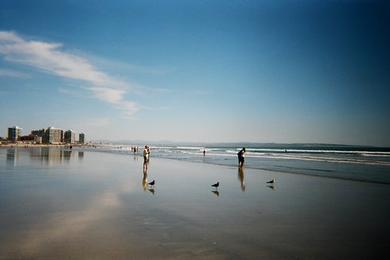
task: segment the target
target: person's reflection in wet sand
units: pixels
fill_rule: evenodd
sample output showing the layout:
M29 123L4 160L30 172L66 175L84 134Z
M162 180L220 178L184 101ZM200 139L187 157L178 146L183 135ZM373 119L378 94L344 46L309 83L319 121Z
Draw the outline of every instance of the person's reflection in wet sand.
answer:
M215 190L214 190L210 192L214 193L217 197L219 197L219 191Z
M143 173L142 186L145 192L147 190L148 186L147 173L148 175L148 163L149 163L146 159L143 164Z
M241 186L241 190L244 192L246 188L245 182L244 177L245 179L244 173L243 166L239 166L238 171L238 177L240 181Z

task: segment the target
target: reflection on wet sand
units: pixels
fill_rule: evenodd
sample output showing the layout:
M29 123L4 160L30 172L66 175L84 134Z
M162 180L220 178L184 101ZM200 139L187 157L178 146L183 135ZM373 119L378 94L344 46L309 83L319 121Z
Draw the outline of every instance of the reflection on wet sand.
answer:
M28 256L27 258L36 258L36 254L43 252L51 244L47 241L62 241L67 238L81 233L88 232L91 226L102 221L109 216L112 209L120 208L121 202L118 197L118 193L107 192L90 201L89 200L90 206L82 210L74 212L64 212L60 215L54 216L46 220L45 227L45 231L41 230L41 226L30 226L28 231L25 237L20 237L20 239L14 242L17 244L19 249L22 254Z
M145 160L143 164L143 173L142 186L145 192L147 190L148 186L147 173L148 175L148 166L149 162Z
M220 194L219 191L215 190L210 191L217 196L218 198Z
M245 182L244 177L245 179L243 167L242 166L238 168L238 178L240 182L241 188L242 191L244 192L246 188Z
M6 159L7 161L7 165L15 167L18 159L19 157L18 149L14 148L11 148L7 149Z
M28 149L19 149L19 155L13 150L0 150L0 157L14 162L19 156L20 169L5 169L4 174L0 174L0 259L174 259L230 259L234 258L255 259L284 259L293 257L306 259L327 258L371 259L380 253L385 253L388 245L387 232L390 226L386 222L390 216L388 209L389 188L383 185L283 174L278 175L278 183L283 183L283 193L271 192L266 186L265 177L274 173L246 171L247 177L254 189L237 197L237 169L166 160L154 160L151 173L145 164L143 174L146 182L147 175L157 178L159 193L156 197L149 185L147 195L139 188L140 164L129 157L95 152L87 153L82 167L76 167L80 174L69 174L76 170L67 164L48 167L30 159ZM202 191L210 189L211 180L220 180L225 195L219 198L219 190L212 190L213 196ZM239 181L244 184L244 173L238 172ZM77 149L73 149L70 158L77 158ZM0 167L7 163L4 159L0 159ZM77 166L80 162L76 159L70 162ZM31 164L28 174L24 174L29 163ZM348 241L348 245L339 242Z
M69 162L72 154L72 151L70 150L64 150L63 153L63 157L66 162Z
M34 151L30 152L30 158L32 155L32 153L36 153L34 155L34 159L39 159L43 162L47 163L48 165L55 164L61 164L63 160L63 150L61 149L45 147L41 148L35 149L32 150Z
M148 191L152 193L154 196L155 194L155 189L153 188L149 188Z
M275 190L275 186L273 185L267 185L267 187L273 190Z
M76 152L72 152L72 150L55 147L37 147L35 148L31 148L24 151L28 151L28 154L31 160L38 160L48 165L52 165L59 164L63 163L64 161L68 163L70 160L76 156ZM6 155L7 165L15 167L19 159L19 155L23 148L8 148ZM84 151L78 151L77 155L79 160L83 160L84 156Z
M78 159L81 160L84 158L84 152L83 151L79 151L78 154Z

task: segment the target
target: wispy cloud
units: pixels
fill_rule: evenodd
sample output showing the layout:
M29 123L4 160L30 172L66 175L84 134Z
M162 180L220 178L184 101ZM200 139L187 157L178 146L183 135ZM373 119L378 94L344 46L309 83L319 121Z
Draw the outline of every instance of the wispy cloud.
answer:
M22 72L14 70L8 69L0 69L0 77L6 77L23 78L29 78L30 76L29 74Z
M86 94L85 91L79 89L66 87L60 87L59 86L58 91L60 94L64 94L75 98L85 98Z
M159 66L154 66L134 64L131 64L115 60L107 59L93 55L87 54L88 59L94 63L99 65L103 67L114 69L117 71L123 72L127 74L146 74L152 76L165 76L172 73L176 72L177 69L173 67Z
M53 74L63 78L82 81L88 84L87 89L97 98L113 105L117 108L123 110L125 114L130 116L139 110L138 105L134 102L126 100L125 96L132 87L131 83L116 79L104 72L98 69L86 58L63 51L62 44L30 40L26 39L14 32L4 31L0 31L0 52L6 61L27 65L41 70L47 73Z

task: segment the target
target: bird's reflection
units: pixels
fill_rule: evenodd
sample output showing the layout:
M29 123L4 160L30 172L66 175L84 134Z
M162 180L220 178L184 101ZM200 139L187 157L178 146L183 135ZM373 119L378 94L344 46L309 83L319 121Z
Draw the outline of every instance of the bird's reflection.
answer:
M219 191L215 190L210 191L217 196L218 198L219 196Z
M148 166L149 162L148 161L144 161L143 166L143 173L142 186L145 191L147 190L148 186L147 173L148 175ZM152 193L154 193L153 191Z
M246 188L245 183L245 178L244 171L242 166L241 165L238 169L238 178L240 182L241 188L242 191L244 192Z
M267 185L267 187L273 190L275 190L275 186L273 185Z
M155 189L153 188L149 188L148 191L152 193L154 196L155 194Z

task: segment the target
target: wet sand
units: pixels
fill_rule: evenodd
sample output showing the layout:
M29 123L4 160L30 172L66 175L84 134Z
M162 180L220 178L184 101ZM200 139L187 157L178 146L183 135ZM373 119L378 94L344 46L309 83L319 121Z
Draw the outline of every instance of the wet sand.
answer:
M383 257L390 246L390 186L386 185L248 169L238 170L238 168L151 158L149 164L144 166L141 158L127 155L48 148L9 148L0 150L0 259L31 258L61 259L65 258L82 259L176 258L229 259L370 259ZM271 187L265 183L274 177L277 182ZM221 182L218 191L210 187L217 181ZM146 185L153 179L157 181L154 187Z

